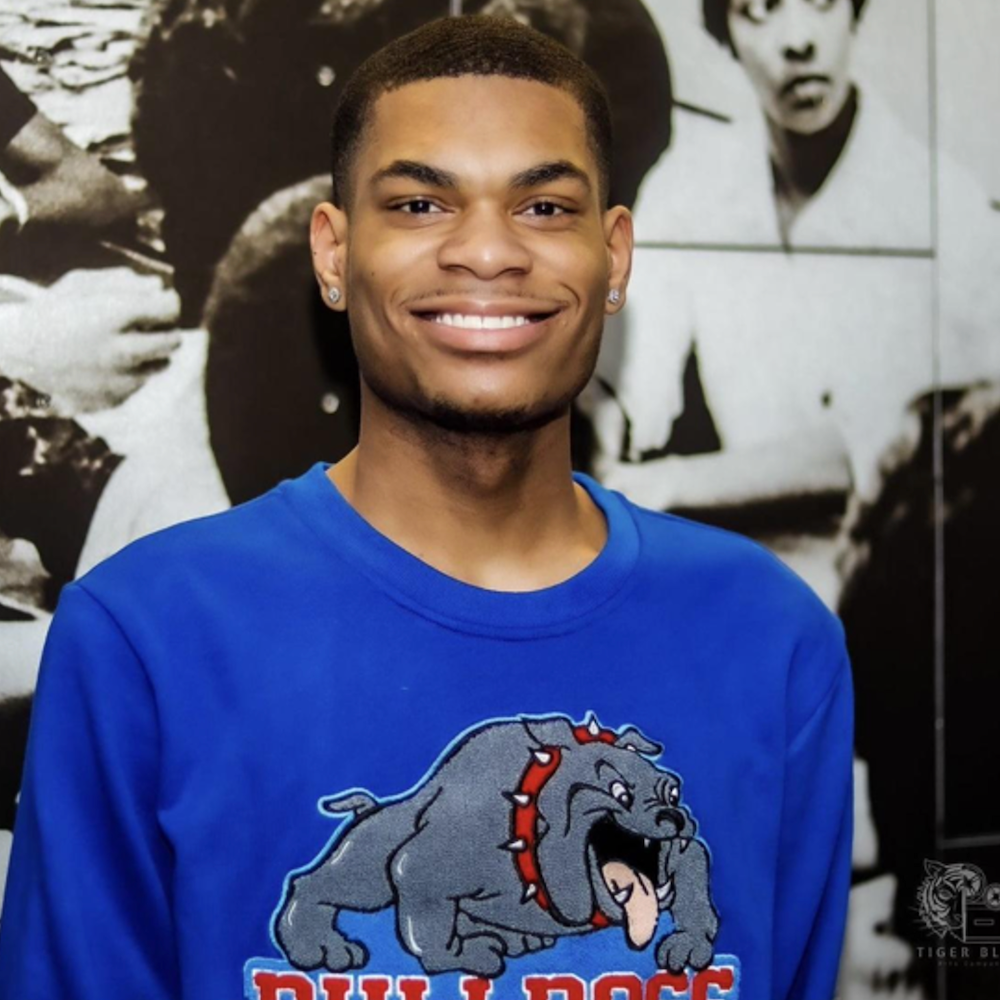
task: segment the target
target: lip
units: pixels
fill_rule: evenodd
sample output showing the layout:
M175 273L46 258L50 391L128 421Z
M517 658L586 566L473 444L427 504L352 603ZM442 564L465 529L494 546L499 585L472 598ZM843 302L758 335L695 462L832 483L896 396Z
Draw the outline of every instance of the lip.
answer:
M564 309L563 304L551 300L533 299L473 299L445 298L421 301L418 308L409 310L431 341L446 349L466 353L489 354L506 354L520 351L541 339L550 331ZM539 317L524 325L503 329L469 329L439 322L434 317L448 314L473 315L488 317L520 316Z
M828 86L832 83L831 78L823 74L801 74L790 77L782 85L780 91L780 97L797 96L802 89L812 87L817 85Z

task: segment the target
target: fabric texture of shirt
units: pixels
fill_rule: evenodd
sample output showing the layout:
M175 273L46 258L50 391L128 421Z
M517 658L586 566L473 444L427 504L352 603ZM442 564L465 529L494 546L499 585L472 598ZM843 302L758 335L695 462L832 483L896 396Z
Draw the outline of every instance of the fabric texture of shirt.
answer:
M488 591L444 575L380 534L350 506L319 466L251 503L141 539L63 591L41 670L0 941L0 998L286 998L602 1000L616 995L821 1000L832 998L846 914L851 848L852 689L841 627L811 591L765 549L735 535L636 507L583 475L577 477L606 516L608 541L590 565L560 584L526 593Z

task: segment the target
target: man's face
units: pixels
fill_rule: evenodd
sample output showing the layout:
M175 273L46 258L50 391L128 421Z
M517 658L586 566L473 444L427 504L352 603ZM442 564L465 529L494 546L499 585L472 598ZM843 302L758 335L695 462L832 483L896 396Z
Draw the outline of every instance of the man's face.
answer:
M811 134L821 130L831 123L844 105L850 90L849 59L854 19L851 0L729 0L728 27L735 52L757 94L765 113L777 125L791 132Z
M348 215L328 205L317 208L313 228L319 278L330 260L344 289L362 378L377 398L391 407L448 428L505 432L536 427L564 414L592 374L599 346L609 287L625 288L631 252L631 223L626 209L601 210L598 169L588 143L582 109L569 93L537 82L503 77L464 76L412 83L380 96L353 166L353 196Z

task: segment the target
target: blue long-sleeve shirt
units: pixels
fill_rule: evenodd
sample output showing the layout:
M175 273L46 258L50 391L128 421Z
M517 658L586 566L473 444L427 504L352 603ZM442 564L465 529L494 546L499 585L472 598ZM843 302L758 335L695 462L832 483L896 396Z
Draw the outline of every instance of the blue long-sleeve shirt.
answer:
M452 580L389 541L353 511L319 466L248 505L142 539L64 590L47 645L37 694L0 938L0 999L212 998L408 1000L654 1000L661 997L827 1000L832 998L846 912L851 844L852 685L839 624L806 586L764 549L737 536L643 509L579 476L607 519L609 540L595 561L565 583L530 593L498 593Z

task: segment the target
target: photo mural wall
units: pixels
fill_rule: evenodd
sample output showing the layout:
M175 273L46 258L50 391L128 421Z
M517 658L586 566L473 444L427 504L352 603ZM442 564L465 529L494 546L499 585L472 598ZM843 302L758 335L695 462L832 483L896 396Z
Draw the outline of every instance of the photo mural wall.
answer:
M343 80L375 48L433 17L477 13L516 17L561 40L595 67L609 90L617 135L612 197L634 209L638 243L627 308L608 325L596 374L575 411L575 463L639 503L748 534L775 551L843 617L858 693L854 873L840 997L995 998L1000 983L1000 758L992 738L1000 681L993 567L1000 555L1000 61L1000 7L992 0L110 0L6 0L0 13L0 600L0 874L5 871L38 656L61 587L139 535L245 501L320 460L336 461L355 444L358 421L357 373L346 325L318 306L305 244L311 207L328 196L328 119Z

